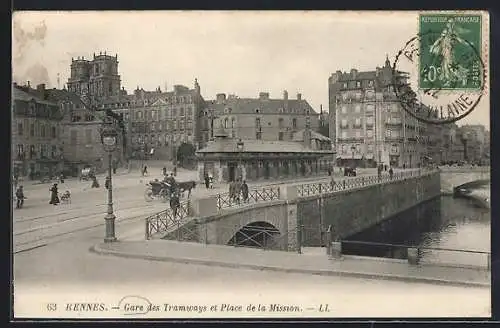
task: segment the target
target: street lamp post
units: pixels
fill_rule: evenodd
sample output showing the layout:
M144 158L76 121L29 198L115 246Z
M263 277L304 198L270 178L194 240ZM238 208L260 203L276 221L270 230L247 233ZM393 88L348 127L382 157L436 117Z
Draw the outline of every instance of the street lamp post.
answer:
M244 143L240 138L238 142L237 143L237 148L239 152L239 164L238 162L241 177L243 180L243 171L242 160L241 158L244 147Z
M352 155L352 164L353 162L352 166L355 167L354 155L356 148L357 147L353 146L351 147Z
M113 212L113 206L112 183L112 152L116 150L117 137L118 135L116 130L110 125L106 124L103 128L101 132L101 138L104 149L108 154L108 177L109 181L108 190L108 196L107 213L105 217L105 227L106 231L104 241L107 242L113 242L117 240L115 233L115 216Z

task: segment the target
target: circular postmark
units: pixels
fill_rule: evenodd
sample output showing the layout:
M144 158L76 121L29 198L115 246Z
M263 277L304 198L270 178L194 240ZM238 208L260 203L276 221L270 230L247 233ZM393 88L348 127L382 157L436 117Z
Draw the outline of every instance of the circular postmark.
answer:
M396 96L405 110L419 121L432 124L445 124L457 121L471 113L480 101L484 93L486 81L486 70L477 47L466 39L454 34L453 30L448 31L444 29L440 31L429 31L421 33L409 40L397 54L393 66L393 85Z

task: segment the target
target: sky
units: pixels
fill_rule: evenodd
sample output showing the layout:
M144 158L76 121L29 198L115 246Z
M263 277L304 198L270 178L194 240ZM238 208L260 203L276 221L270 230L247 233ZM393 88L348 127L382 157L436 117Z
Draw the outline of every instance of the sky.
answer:
M269 92L271 98L281 98L285 89L293 99L299 92L318 112L322 104L324 110L328 111L328 77L336 71L371 70L383 65L387 55L392 64L398 51L403 48L406 42L418 33L418 12L344 12L322 11L267 12L167 11L45 12L15 12L13 19L13 80L19 83L45 84L49 87L63 87L70 73L71 58L81 57L92 58L94 53L118 54L119 68L123 87L130 93L138 86L146 90L165 89L171 90L174 84L182 84L191 87L197 77L204 99L214 99L217 93L235 94L240 97L257 97L260 92ZM457 124L484 124L489 130L489 95L487 94L472 113Z

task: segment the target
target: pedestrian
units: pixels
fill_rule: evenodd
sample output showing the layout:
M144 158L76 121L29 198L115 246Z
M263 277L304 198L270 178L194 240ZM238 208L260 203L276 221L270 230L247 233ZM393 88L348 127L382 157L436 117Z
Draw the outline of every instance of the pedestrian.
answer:
M240 203L241 184L241 180L240 179L236 179L238 180L235 182L234 193L235 199L238 204Z
M92 175L92 183L91 188L99 188L100 186L98 182L97 177L94 175Z
M178 194L179 193L175 192L171 195L170 200L170 207L172 211L174 219L175 218L176 218L178 211L179 206L180 208L180 203Z
M328 171L328 176L331 176L332 174L332 169L329 167L327 171Z
M334 177L332 175L330 182L331 189L334 190L336 182L335 181Z
M167 174L167 168L164 166L162 169L162 175L165 177Z
M113 170L113 174L116 174L117 170L117 166L115 162L113 165L112 172Z
M213 175L210 173L208 177L209 181L209 188L212 189L213 189Z
M59 176L60 183L64 183L65 179L64 173L62 171Z
M235 183L234 181L230 181L229 186L229 200L231 204L234 201L235 197Z
M389 169L389 174L391 180L393 178L393 174L394 174L392 167Z
M244 202L248 202L249 190L248 186L245 180L243 180L243 183L241 185L241 191L242 197Z
M142 176L146 176L148 173L147 169L147 165L144 165L142 172Z
M25 197L24 194L23 190L23 186L21 184L17 189L15 194L16 196L16 200L17 200L16 204L16 208L20 209L23 206Z
M378 179L381 179L382 169L382 164L379 164L377 167L377 173Z
M384 167L384 171L387 171L387 164L385 164Z
M209 184L210 182L209 177L207 173L205 173L204 176L204 180L206 188L207 189L209 189Z
M51 191L51 198L49 204L56 205L58 205L60 201L58 195L58 187L57 183L53 184L53 185L49 191Z
M174 166L173 171L173 175L176 176L177 174L177 166Z
M403 169L406 169L406 163L403 164Z

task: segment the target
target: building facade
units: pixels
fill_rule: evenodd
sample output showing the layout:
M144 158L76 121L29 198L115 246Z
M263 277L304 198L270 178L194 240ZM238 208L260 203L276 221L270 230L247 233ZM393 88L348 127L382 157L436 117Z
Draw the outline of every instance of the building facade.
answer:
M222 127L229 137L238 139L272 141L292 141L295 133L306 128L307 124L312 131L317 131L319 127L319 116L299 92L296 99L288 99L288 92L284 90L282 99L271 99L268 92L261 92L258 98L241 98L234 96L227 97L223 94L218 94L216 100L208 102L200 120L202 140L205 143L213 138L213 132Z
M13 165L14 173L23 176L28 176L33 179L43 175L50 175L54 174L62 169L62 130L61 126L62 114L57 103L48 100L45 91L45 85L38 85L36 89L33 89L29 86L20 86L14 84L12 90L12 148L11 157L13 160Z
M86 96L90 101L95 102L108 97L119 95L121 82L118 72L118 55L112 56L103 53L97 55L94 53L92 60L86 60L83 56L76 59L72 58L71 68L71 73L67 83L68 91L75 93L80 96Z
M377 163L401 167L415 167L421 164L426 154L430 144L437 144L440 139L440 132L419 121L405 111L400 105L393 88L393 71L390 63L387 58L383 67L377 67L375 71L359 72L353 68L348 74L338 71L330 76L329 80L330 132L330 137L335 139L338 165L368 166L375 167ZM405 79L404 73L398 72L400 79Z
M132 156L136 158L146 156L153 159L172 160L176 158L177 148L183 143L191 143L197 150L200 146L200 125L199 118L204 106L204 101L200 91L200 87L197 80L195 80L193 89L180 85L175 85L173 91L163 92L159 88L153 92L148 92L141 89L135 90L133 104L128 110L129 129L131 145L133 152Z

